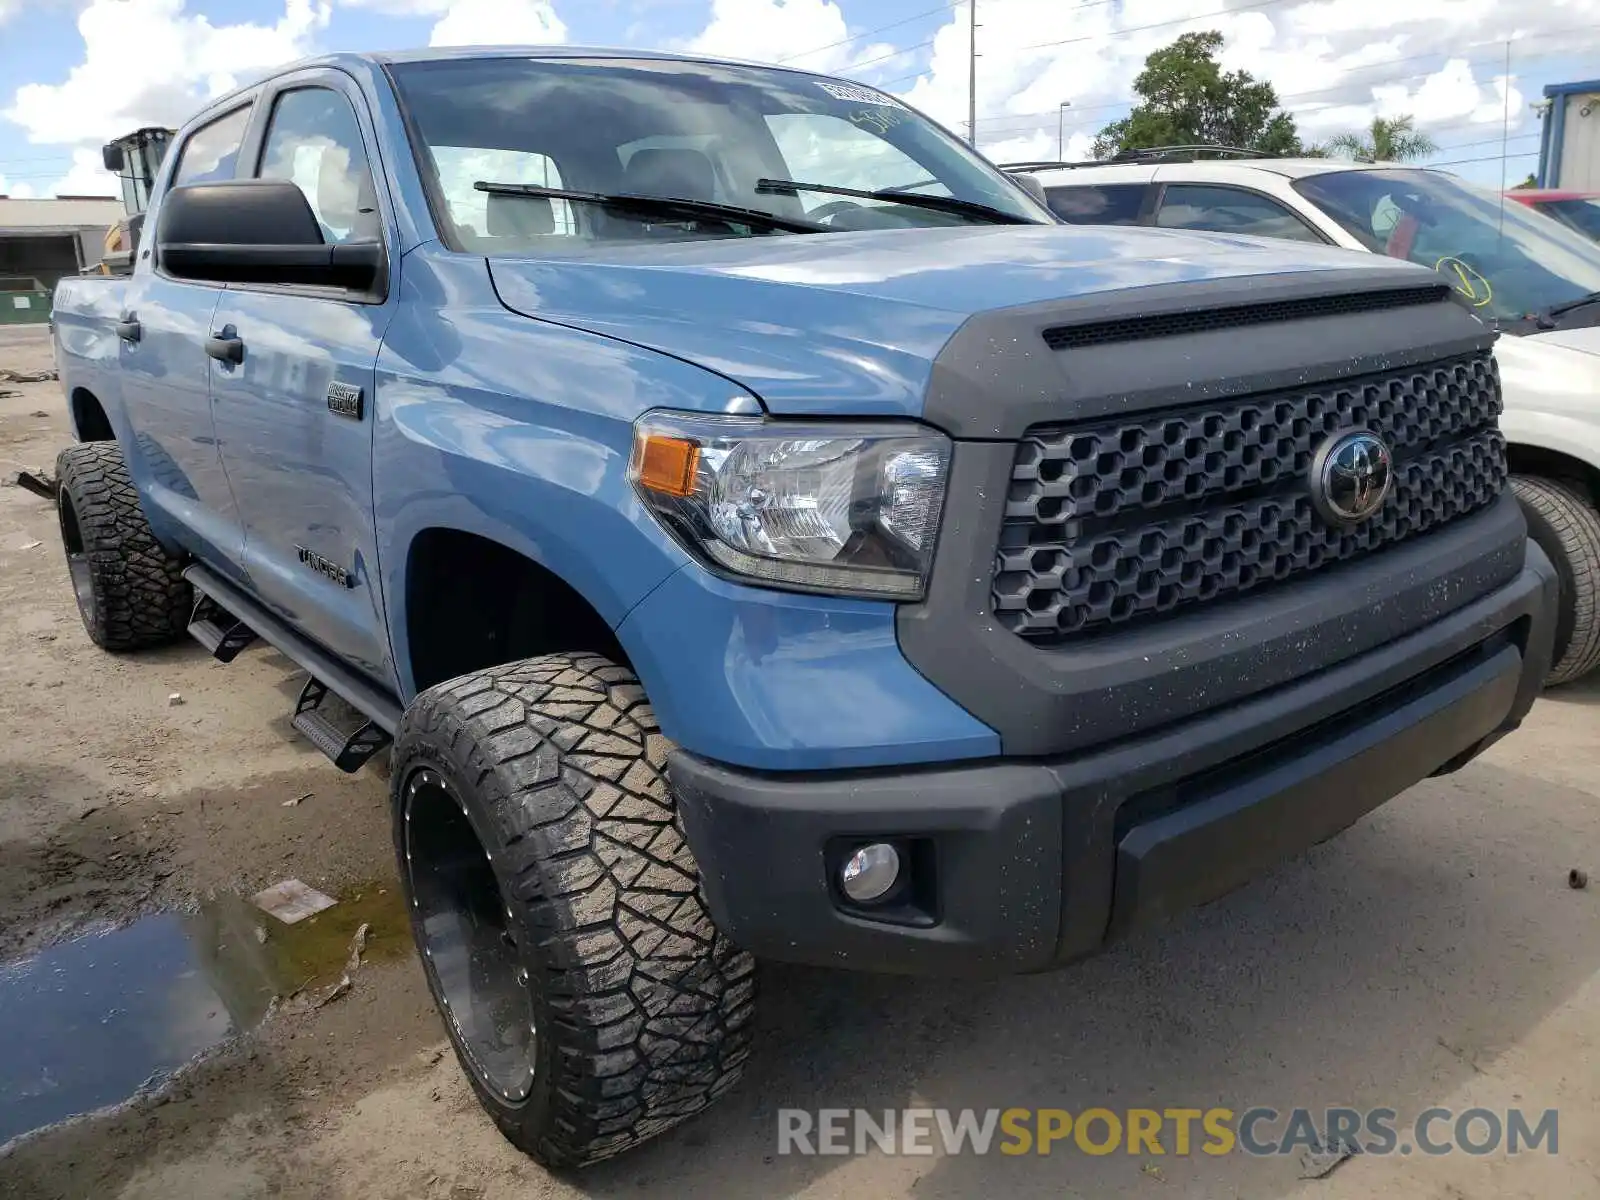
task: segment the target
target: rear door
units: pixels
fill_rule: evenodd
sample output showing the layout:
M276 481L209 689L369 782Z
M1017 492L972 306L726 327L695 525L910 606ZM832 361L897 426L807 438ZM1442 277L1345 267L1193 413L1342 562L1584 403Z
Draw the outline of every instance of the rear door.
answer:
M239 361L215 360L210 363L212 404L223 457L244 524L244 557L257 597L306 636L382 682L392 682L374 530L372 479L374 367L382 337L394 309L394 286L386 285L362 295L330 287L229 285L210 320L216 337L239 343ZM363 96L343 72L318 68L281 78L261 98L263 117L246 155L251 175L292 180L304 192L328 243L383 238L391 271L397 258L392 212L376 163L376 138Z
M176 279L164 273L152 252L153 229L143 240L118 321L121 386L132 436L125 449L144 502L149 505L160 528L217 569L243 583L241 521L218 448L209 399L209 361L203 347L222 289L216 284ZM248 99L194 128L178 146L170 186L233 178L253 107Z

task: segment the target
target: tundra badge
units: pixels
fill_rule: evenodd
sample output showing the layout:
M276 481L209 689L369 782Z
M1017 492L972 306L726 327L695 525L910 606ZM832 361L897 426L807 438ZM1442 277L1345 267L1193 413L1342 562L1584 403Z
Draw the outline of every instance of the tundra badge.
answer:
M354 586L354 581L349 571L321 555L297 544L294 548L300 563L321 574L341 586L346 588Z

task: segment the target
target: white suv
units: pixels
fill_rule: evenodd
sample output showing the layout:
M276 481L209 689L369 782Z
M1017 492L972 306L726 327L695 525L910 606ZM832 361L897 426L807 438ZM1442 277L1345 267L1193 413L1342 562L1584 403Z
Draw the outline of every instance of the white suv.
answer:
M1443 274L1478 315L1507 334L1496 346L1507 405L1500 424L1509 442L1513 481L1534 537L1558 568L1562 589L1555 660L1548 683L1573 681L1600 665L1600 246L1546 217L1443 172L1388 163L1358 164L1332 159L1227 158L1172 161L1194 156L1155 150L1141 160L1093 165L1011 164L1006 169L1041 184L1052 210L1067 223L1133 225L1299 240L1391 255L1433 268Z

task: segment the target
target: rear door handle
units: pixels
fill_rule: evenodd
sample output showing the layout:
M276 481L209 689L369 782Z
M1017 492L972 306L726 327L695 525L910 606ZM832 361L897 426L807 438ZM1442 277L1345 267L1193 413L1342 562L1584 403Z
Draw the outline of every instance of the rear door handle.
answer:
M140 342L142 335L142 326L133 313L124 313L114 327L120 340L132 343Z
M235 364L242 363L244 356L244 342L238 336L234 326L227 325L206 339L205 348L207 355L221 362Z

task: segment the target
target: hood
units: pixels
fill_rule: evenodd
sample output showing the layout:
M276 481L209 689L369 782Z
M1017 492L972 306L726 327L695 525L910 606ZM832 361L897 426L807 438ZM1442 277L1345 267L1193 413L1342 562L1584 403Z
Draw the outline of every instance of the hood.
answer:
M933 359L967 319L980 312L1154 285L1307 272L1371 271L1369 254L1274 240L1161 230L1058 226L987 226L941 230L915 230L617 245L580 259L489 259L490 271L500 299L513 312L617 337L698 364L747 387L774 413L794 415L920 415Z
M1555 346L1589 355L1600 355L1600 326L1564 329L1528 335L1521 339L1524 343L1536 346Z

